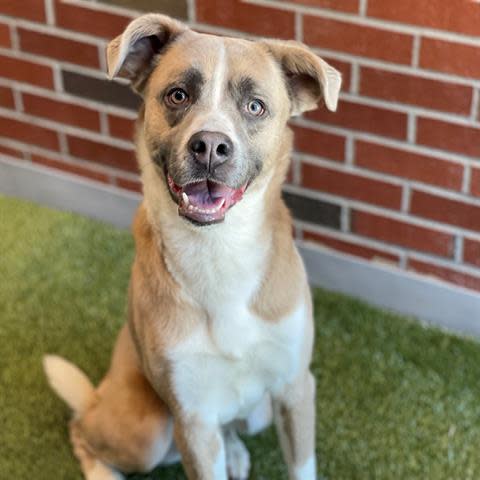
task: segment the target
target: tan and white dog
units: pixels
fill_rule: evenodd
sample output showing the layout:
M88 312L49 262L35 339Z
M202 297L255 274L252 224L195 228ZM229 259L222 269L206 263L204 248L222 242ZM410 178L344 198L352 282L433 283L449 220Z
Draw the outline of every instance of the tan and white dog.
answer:
M235 430L241 424L252 433L270 424L272 408L291 480L312 480L316 478L314 415L315 380L309 370L313 338L311 298L304 267L292 239L292 221L280 192L289 165L292 135L286 124L291 116L314 108L322 98L330 111L336 109L341 81L340 74L301 43L265 40L257 42L196 33L181 23L163 15L151 14L135 19L120 36L110 43L107 50L109 76L127 77L144 101L136 127L137 154L144 187L144 200L134 220L136 251L129 292L129 317L117 340L109 372L96 389L78 368L56 356L45 357L45 369L52 388L74 409L70 430L74 451L88 480L123 478L121 472L145 471L181 459L189 479L205 480L248 479L250 465L249 454Z

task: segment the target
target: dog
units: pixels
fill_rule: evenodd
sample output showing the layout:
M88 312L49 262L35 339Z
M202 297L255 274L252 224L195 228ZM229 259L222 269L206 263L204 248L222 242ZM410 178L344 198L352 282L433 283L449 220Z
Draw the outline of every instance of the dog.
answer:
M309 369L313 339L312 303L305 270L292 237L292 219L280 193L289 167L293 135L287 124L290 117L315 108L322 99L328 110L336 111L342 75L302 44L294 41L236 39L198 33L168 16L148 13L132 21L107 47L108 76L126 78L143 99L136 127L136 148L145 196L133 222L136 251L129 289L128 319L117 339L108 373L96 389L77 367L57 356L45 356L44 366L50 385L74 412L70 427L70 439L86 480L121 479L124 473L149 471L156 466L181 461L189 480L248 479L251 458L237 432L254 433L275 422L291 480L315 480L315 381Z

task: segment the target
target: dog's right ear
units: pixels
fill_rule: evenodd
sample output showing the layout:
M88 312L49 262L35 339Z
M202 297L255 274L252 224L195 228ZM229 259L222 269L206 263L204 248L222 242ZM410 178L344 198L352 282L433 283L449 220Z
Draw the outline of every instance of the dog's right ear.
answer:
M146 14L134 20L128 25L123 33L111 41L107 47L107 65L109 78L120 77L129 79L134 89L141 93L144 87L145 83L155 64L154 60L171 41L187 30L187 26L167 16L159 14Z

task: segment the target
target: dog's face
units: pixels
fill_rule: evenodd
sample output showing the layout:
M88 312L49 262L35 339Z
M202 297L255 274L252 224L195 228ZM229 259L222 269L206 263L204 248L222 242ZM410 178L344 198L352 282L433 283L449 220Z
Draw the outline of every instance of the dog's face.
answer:
M108 53L109 70L112 76L118 74L128 77L145 99L144 134L150 158L158 167L158 174L163 176L172 198L178 205L179 214L199 225L221 222L229 209L233 207L262 173L276 168L272 159L277 158L281 144L279 140L290 116L315 107L322 95L328 108L335 110L340 86L340 76L335 70L298 43L269 41L257 42L199 34L167 17L152 14L137 18L122 35L110 43Z

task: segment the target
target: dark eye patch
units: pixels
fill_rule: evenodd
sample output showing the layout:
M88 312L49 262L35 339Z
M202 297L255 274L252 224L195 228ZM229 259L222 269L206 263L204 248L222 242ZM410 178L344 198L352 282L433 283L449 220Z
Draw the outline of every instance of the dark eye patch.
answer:
M170 109L165 103L165 96L175 88L179 88L185 91L189 97L189 106L197 102L200 97L205 80L203 75L200 70L193 67L179 74L176 79L167 85L157 97L157 99L161 105L163 105L167 122L172 127L176 126L184 117L188 111L188 107L184 109Z
M256 82L251 77L241 77L236 80L230 80L228 84L228 89L231 96L234 100L243 117L253 122L260 120L261 118L265 118L269 111L269 106L264 94L260 93L260 89ZM249 101L255 100L256 99L260 99L266 106L266 113L261 117L249 116L245 108Z

